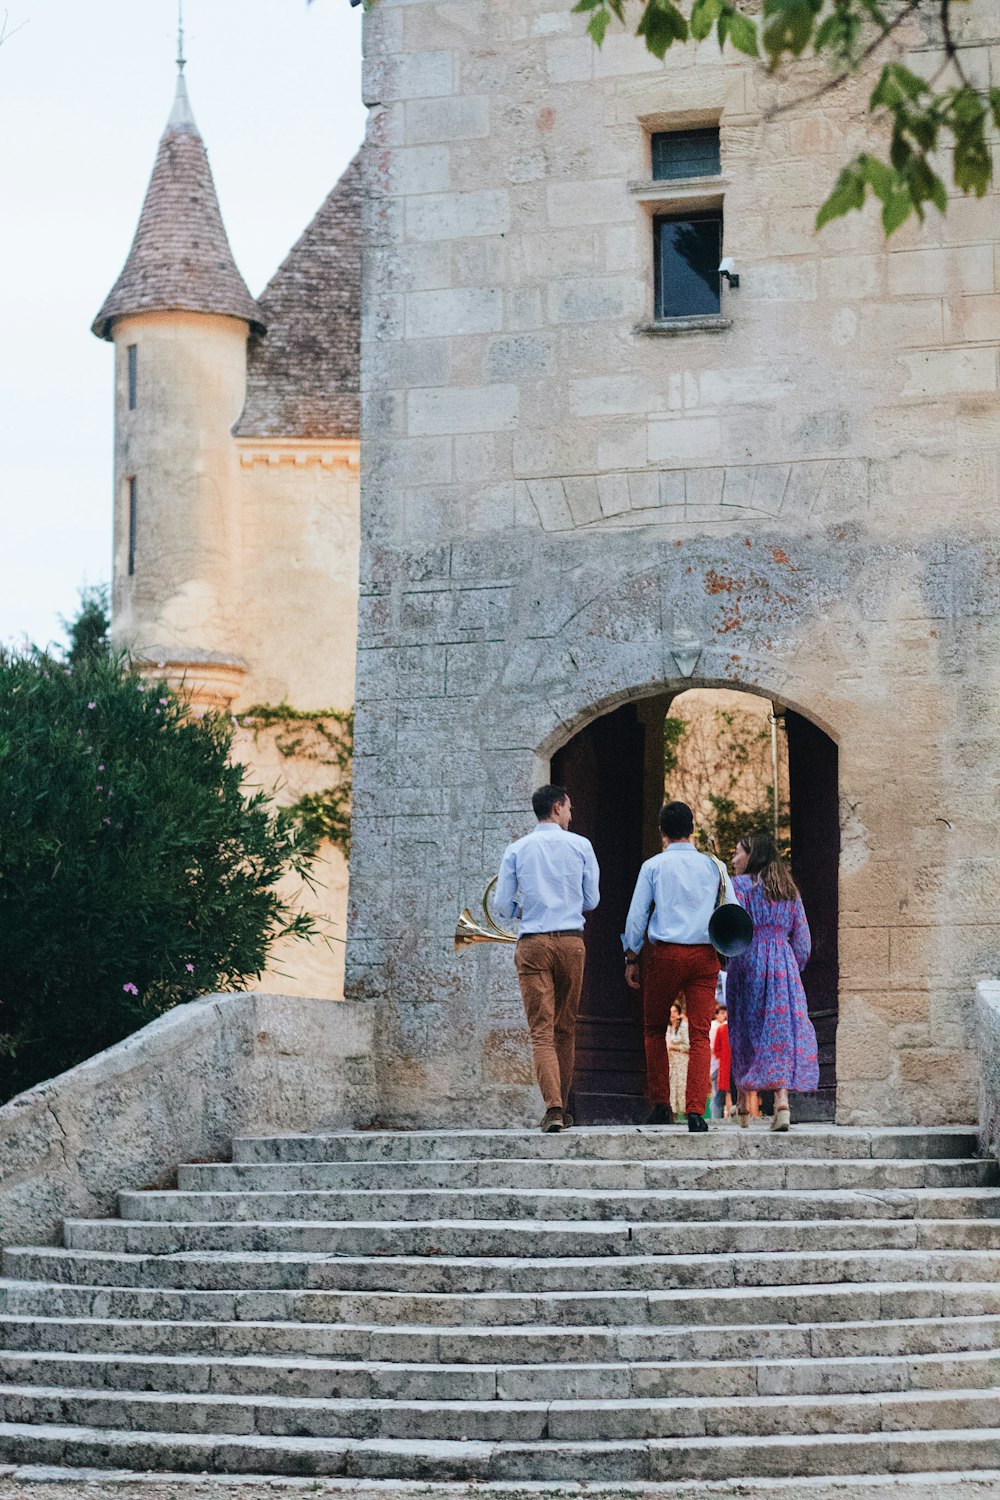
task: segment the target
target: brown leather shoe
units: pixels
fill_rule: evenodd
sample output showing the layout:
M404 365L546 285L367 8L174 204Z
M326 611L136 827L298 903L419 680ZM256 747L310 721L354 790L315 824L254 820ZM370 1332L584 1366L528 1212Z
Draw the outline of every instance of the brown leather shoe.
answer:
M562 1125L564 1130L572 1128L574 1122L574 1118L572 1114L565 1110L562 1110Z
M563 1128L563 1114L561 1108L551 1108L546 1111L540 1126L543 1133L559 1133Z

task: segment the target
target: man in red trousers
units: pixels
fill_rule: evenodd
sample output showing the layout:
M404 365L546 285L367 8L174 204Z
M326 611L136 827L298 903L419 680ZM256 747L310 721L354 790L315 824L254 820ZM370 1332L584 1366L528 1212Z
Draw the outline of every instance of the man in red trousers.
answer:
M709 1031L714 1010L719 961L708 935L708 924L719 898L720 868L710 856L700 853L693 845L694 820L691 809L682 802L670 802L660 810L659 825L664 844L663 852L646 861L640 870L622 938L626 963L626 981L634 990L640 988L638 955L648 945L642 980L648 1093L653 1107L648 1124L671 1124L668 1059L665 1038L671 1005L682 991L686 996L690 1041L686 1101L689 1132L708 1130L703 1114L710 1086ZM729 875L725 874L726 900L736 901Z

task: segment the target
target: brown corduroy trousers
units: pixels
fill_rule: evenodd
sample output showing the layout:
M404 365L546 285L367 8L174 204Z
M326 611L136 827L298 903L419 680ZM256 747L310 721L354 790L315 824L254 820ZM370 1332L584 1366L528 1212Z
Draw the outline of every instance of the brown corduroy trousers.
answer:
M515 963L531 1039L536 1078L547 1109L566 1109L573 1081L576 1025L582 987L586 947L582 937L575 934L533 934L519 938L515 952Z

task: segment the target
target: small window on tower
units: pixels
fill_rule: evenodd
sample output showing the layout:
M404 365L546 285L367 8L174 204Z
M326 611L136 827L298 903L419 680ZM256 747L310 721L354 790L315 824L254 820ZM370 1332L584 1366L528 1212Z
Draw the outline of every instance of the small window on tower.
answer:
M654 180L678 180L717 175L721 174L720 133L718 128L653 133L651 138L652 158L652 173Z
M137 482L135 477L130 477L127 481L128 505L128 575L133 577L135 570L137 519Z
M720 263L722 240L722 212L707 212L654 218L654 269L655 315L657 320L696 316L717 315L720 311Z
M138 376L137 346L133 344L127 347L128 397L128 406L130 410L135 410L137 406Z

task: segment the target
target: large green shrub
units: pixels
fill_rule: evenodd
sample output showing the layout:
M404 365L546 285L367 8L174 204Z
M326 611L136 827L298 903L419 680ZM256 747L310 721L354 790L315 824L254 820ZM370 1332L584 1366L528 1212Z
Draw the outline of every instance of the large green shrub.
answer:
M271 945L282 935L314 936L315 923L276 889L288 871L306 879L317 839L246 784L246 769L228 758L233 724L217 714L196 718L165 684L148 681L102 649L80 650L65 662L38 650L0 651L0 1100L58 1072L128 1035L168 1008L203 993L234 988L263 971Z

